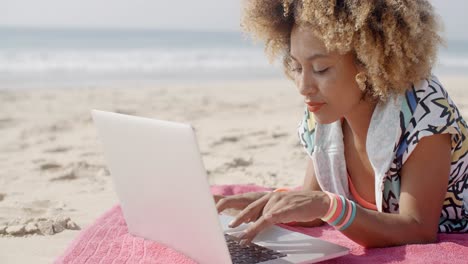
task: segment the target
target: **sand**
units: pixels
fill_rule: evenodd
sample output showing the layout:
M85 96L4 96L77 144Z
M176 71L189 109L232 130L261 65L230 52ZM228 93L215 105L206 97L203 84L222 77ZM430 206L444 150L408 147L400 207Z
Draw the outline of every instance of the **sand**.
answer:
M0 263L51 263L78 233L100 215L118 202L102 153L100 144L90 116L90 109L98 109L148 117L191 123L196 129L203 158L211 184L249 183L273 187L282 186L297 186L302 183L307 157L300 145L296 132L303 110L303 100L292 83L283 79L274 80L236 81L155 85L151 87L136 86L101 88L21 90L0 90ZM468 94L465 90L468 76L445 76L439 76L464 116L468 118Z

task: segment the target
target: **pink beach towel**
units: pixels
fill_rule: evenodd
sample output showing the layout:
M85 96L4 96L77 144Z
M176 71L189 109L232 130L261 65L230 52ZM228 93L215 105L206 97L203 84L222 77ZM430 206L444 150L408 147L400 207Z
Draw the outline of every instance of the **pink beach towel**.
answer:
M82 231L54 263L165 263L191 264L196 262L188 257L172 249L158 243L133 236L129 234L119 206L115 206L99 218L91 225ZM434 244L418 245L413 245L376 249L365 249L352 241L331 227L327 226L312 228L288 227L288 229L306 234L350 248L350 254L339 258L327 261L322 263L419 263L423 264L434 263L468 263L468 234L439 234L439 242ZM211 191L215 194L221 194L228 195L253 191L261 191L269 189L252 185L231 185L227 186L213 186Z

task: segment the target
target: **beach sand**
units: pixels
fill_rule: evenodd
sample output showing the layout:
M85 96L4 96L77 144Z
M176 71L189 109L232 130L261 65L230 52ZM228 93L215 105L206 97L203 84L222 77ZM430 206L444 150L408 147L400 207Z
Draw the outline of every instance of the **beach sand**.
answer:
M191 123L196 130L203 159L211 184L247 183L273 187L282 186L297 186L302 183L307 157L297 138L296 129L303 112L303 100L292 83L283 79L271 80L214 82L191 84L164 84L152 87L136 87L23 90L0 90L0 263L50 263L63 252L70 241L84 228L100 215L118 202L102 153L100 144L90 114L90 109L98 109L134 115ZM444 75L439 77L464 116L468 118L468 94L466 90L467 76L454 76Z

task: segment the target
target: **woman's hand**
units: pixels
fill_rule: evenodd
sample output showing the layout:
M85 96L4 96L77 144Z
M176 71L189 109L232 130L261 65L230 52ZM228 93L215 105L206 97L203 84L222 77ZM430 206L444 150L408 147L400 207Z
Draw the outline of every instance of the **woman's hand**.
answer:
M213 195L213 197L216 205L218 202L218 201L225 197L224 195Z
M235 195L230 196L214 195L215 200L218 213L220 213L227 209L244 210L249 206L256 201L269 194L268 192L251 192ZM257 220L257 218L261 215L263 207L257 206L257 210L250 211L253 218L247 220L248 222Z
M317 191L293 191L287 192L270 193L262 197L245 208L234 220L229 227L236 227L242 223L251 221L258 213L264 211L259 218L250 227L245 230L243 235L239 237L245 243L249 242L262 230L275 224L295 221L302 222L308 222L323 217L329 208L330 200L327 194Z

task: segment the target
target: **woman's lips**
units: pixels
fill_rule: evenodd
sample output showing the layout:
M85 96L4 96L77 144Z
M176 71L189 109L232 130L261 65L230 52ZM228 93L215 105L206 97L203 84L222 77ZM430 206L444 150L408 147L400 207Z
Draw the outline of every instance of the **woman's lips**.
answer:
M307 107L310 112L316 112L320 110L323 105L325 105L325 103L307 103Z

